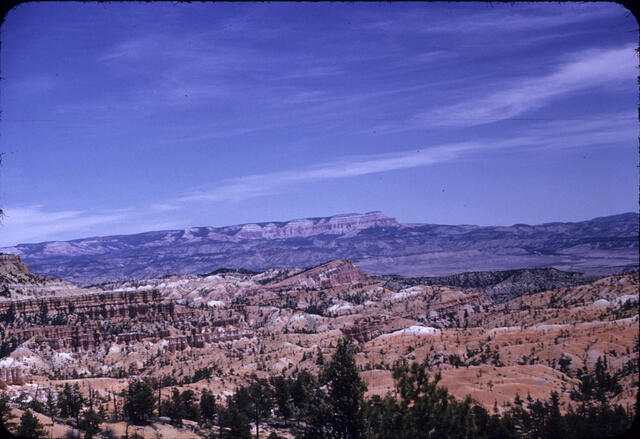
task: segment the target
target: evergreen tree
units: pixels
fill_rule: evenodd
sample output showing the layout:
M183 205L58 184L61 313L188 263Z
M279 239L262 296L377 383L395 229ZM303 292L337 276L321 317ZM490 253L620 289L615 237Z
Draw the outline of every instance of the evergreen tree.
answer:
M317 352L316 364L321 366L324 365L324 356L321 348L318 347Z
M183 406L184 418L193 421L199 421L199 409L194 391L190 389L184 390L181 395L181 402Z
M177 389L173 389L172 395L171 399L162 403L161 409L162 413L171 418L172 422L181 426L183 418L195 421L199 421L200 417L199 409L194 392L190 388L180 393Z
M500 417L497 413L490 416L486 409L485 410L482 406L475 404L472 409L474 417L474 421L478 430L478 437L485 439L516 439L517 436L510 418L506 417Z
M20 419L20 423L18 426L16 433L17 437L22 438L37 439L44 438L46 434L44 428L44 427L30 410L25 410L23 414Z
M321 373L321 382L327 385L328 393L328 402L332 416L328 423L332 430L331 438L358 439L362 437L364 429L364 413L362 407L364 401L363 398L366 387L359 375L356 366L354 356L347 339L341 339L338 344L336 350L329 363L325 365Z
M551 392L551 402L546 404L547 418L545 424L545 437L550 439L555 438L565 438L569 433L567 424L559 409L559 396L557 392Z
M14 302L11 302L7 311L5 314L4 319L5 323L10 324L14 322L15 321L16 313L16 307Z
M100 423L104 420L97 414L93 408L91 408L83 413L83 417L80 426L85 432L85 439L92 439L95 435L101 431L100 427Z
M181 397L179 390L174 388L172 392L171 398L167 400L162 402L161 406L161 410L163 414L171 419L173 423L177 424L181 424L184 417L184 412Z
M400 397L399 403L394 398L388 397L383 400L374 401L374 406L369 408L369 413L375 414L379 420L370 429L373 438L380 439L386 439L397 438L401 439L470 438L476 437L478 430L474 421L474 412L471 407L471 400L468 396L463 402L456 401L448 392L446 388L436 386L440 379L439 373L432 381L422 365L414 363L409 367L403 366L394 370L393 374L397 391Z
M48 320L47 321L48 313L48 307L45 301L42 301L39 306L39 313L40 321L42 324L46 324Z
M226 409L221 411L220 414L219 420L221 431L221 438L222 436L222 432L224 428L229 428L224 437L231 439L251 439L249 420L246 414L238 408L234 401L230 401Z
M319 388L314 388L307 396L306 406L303 413L305 424L305 429L301 432L300 437L304 439L320 439L336 437L334 425L333 413L326 392Z
M571 392L571 399L585 403L596 403L603 407L608 405L609 400L622 392L622 388L618 381L618 376L609 374L607 356L603 358L598 356L594 372L590 374L585 365L582 370L578 370L578 376L580 383L577 391Z
M249 403L244 408L245 414L256 424L256 439L259 439L259 426L263 419L270 415L273 408L273 402L274 398L273 391L265 379L257 379L254 375L253 382L246 389Z
M376 395L368 401L365 407L366 431L366 437L373 438L385 438L389 437L390 432L399 431L401 430L402 417L399 411L399 408L395 399L390 397L382 398Z
M211 392L205 389L202 393L200 400L200 418L202 422L213 422L217 411L215 397Z
M311 403L311 397L315 388L317 387L317 383L316 378L307 371L305 370L298 373L292 385L292 389L291 394L294 414L297 421L304 417L308 411Z
M54 399L53 396L51 389L49 389L47 395L46 408L46 412L48 416L53 417L51 416L56 416L58 413L58 408Z
M85 401L79 391L79 387L76 382L72 388L67 382L64 387L63 391L58 395L58 407L60 410L60 416L64 418L68 418L72 417L76 419L76 423L79 424L79 415Z
M286 426L288 420L293 414L293 409L291 401L292 400L291 393L291 389L293 386L293 382L281 376L278 376L271 379L271 383L274 390L275 400L275 404L277 408L278 415L284 419Z
M132 423L140 425L148 422L148 420L152 415L155 405L155 400L153 392L153 389L149 383L143 380L134 380L129 382L129 385L125 395L125 401L123 409L125 414L128 416Z
M0 424L6 428L12 425L11 419L15 417L12 413L12 409L9 403L10 400L8 395L3 392L0 396Z

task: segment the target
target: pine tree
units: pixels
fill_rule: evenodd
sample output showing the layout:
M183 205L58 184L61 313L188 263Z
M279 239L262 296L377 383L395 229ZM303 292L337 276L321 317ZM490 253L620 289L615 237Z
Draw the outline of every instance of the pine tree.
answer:
M16 433L17 437L22 438L37 439L44 438L46 434L44 430L44 427L30 410L25 410L23 414L20 419L20 423L18 426Z
M294 415L298 425L301 418L303 418L308 411L311 403L311 396L313 392L313 389L317 387L317 383L315 377L305 370L296 375L295 381L292 384L291 397L292 399Z
M551 402L546 405L548 417L545 424L545 436L548 438L564 438L569 434L565 419L560 412L559 405L559 397L558 393L554 391L555 392L551 392Z
M305 427L300 436L304 439L321 439L337 437L335 433L334 418L332 410L330 406L326 392L317 387L310 390L310 392L307 396L307 400L303 414L305 423Z
M342 339L338 344L335 352L330 361L323 369L321 375L321 382L327 385L328 393L328 402L332 416L328 423L332 429L332 438L357 439L362 437L364 429L364 414L362 409L364 393L367 387L359 376L354 357L348 340Z
M278 414L284 419L286 426L288 420L293 414L293 408L291 402L291 389L293 385L292 381L287 379L282 376L278 376L271 379L271 383L274 389L275 399Z
M84 403L84 399L80 393L77 383L72 387L67 383L64 387L63 391L58 395L58 407L60 410L60 417L67 418L74 417L79 424L79 415Z
M189 389L183 391L180 397L183 408L184 414L184 418L190 420L195 421L199 421L199 410L195 394L193 390Z
M249 420L245 413L240 410L234 401L230 401L226 409L220 413L220 418L221 438L222 436L222 430L225 426L229 428L229 433L226 437L234 439L251 439Z
M209 391L205 389L202 394L200 400L200 418L202 422L211 422L214 420L217 410L215 399L215 396Z
M8 395L3 392L0 396L0 424L6 427L8 427L13 424L9 421L15 417L12 413L12 409L9 403L10 400Z
M9 307L4 317L5 323L10 324L14 322L15 321L16 313L16 307L14 302L11 302Z
M258 379L254 376L253 378L254 382L246 388L248 400L248 404L244 406L244 410L247 416L252 419L256 426L256 439L259 439L259 426L262 420L270 414L273 407L273 400L274 398L273 391L265 379ZM238 408L243 408L239 404Z
M171 399L163 403L162 412L171 419L173 423L177 424L181 424L182 420L185 416L184 409L182 402L180 393L178 389L173 389Z
M47 395L46 407L47 415L51 417L57 415L58 411L58 408L54 399L53 396L51 389L49 389Z
M153 392L153 389L150 384L143 380L134 380L129 383L128 389L125 395L124 412L134 424L145 424L152 415L155 405L155 400Z
M478 430L474 418L474 411L471 406L472 402L468 396L463 402L456 401L448 392L446 388L437 386L441 376L437 373L432 381L423 366L414 363L409 366L402 366L394 370L393 374L397 392L400 398L398 402L393 397L387 397L383 400L374 400L374 406L369 408L369 412L379 417L376 423L369 422L369 430L373 439L402 439L471 438L476 437Z
M95 435L101 431L100 427L100 423L103 421L100 416L95 412L93 408L88 409L83 414L82 423L81 421L80 427L85 430L85 439L92 439Z

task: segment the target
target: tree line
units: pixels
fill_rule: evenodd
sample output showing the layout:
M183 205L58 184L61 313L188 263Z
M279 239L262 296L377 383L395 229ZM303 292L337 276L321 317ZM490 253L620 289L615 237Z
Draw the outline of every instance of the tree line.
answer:
M439 385L441 374L431 375L418 363L396 367L393 371L395 393L384 397L376 396L365 400L366 385L358 373L352 348L347 339L339 341L333 357L323 365L319 374L315 376L306 371L297 371L289 377L277 376L266 379L253 376L249 384L241 387L224 402L205 389L198 398L194 391L173 389L169 397L159 402L154 393L154 384L147 380L132 379L123 393L122 417L132 424L145 424L161 418L179 426L185 420L197 421L201 427L210 428L212 439L260 439L260 426L266 423L281 429L287 429L300 439L443 439L448 438L481 439L550 439L555 438L572 439L612 437L627 432L632 426L639 402L629 408L611 404L610 399L623 391L615 376L609 373L606 357L599 359L594 372L579 371L580 386L570 395L573 401L563 413L558 393L552 391L547 401L517 395L512 403L501 414L496 405L490 412L468 396L461 401L454 398L445 387ZM42 407L31 407L37 411L73 419L89 439L100 431L99 424L107 418L103 408L94 411L93 403L83 410L87 402L76 388L66 385L55 404L49 402ZM8 421L6 413L0 399L0 421ZM277 433L271 433L266 439L278 439Z

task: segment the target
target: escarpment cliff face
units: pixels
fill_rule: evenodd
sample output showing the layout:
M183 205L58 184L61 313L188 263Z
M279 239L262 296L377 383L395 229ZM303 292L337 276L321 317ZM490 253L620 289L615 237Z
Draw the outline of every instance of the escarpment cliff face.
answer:
M122 316L134 317L139 313L144 313L151 307L160 309L163 305L160 295L156 290L148 291L135 291L103 292L89 293L63 297L46 297L0 302L0 316L6 316L9 311L17 318L28 319L35 316L41 316L44 320L54 318L59 315L70 314L86 319L93 319L101 315L106 318Z
M397 227L401 226L392 218L387 217L381 212L370 212L365 214L346 214L325 218L318 218L298 219L283 223L272 223L250 224L222 228L220 233L227 234L231 232L234 239L275 239L304 238L319 235L342 235L375 227ZM238 226L237 232L233 233Z
M351 287L365 283L371 282L368 276L362 273L360 269L354 265L351 261L344 259L326 263L297 273L290 277L273 284L271 288L312 288L316 289L327 288L332 288L346 285Z
M158 353L169 355L191 348L205 348L209 345L252 336L252 330L244 323L243 305L231 305L225 310L212 309L208 312L200 308L184 306L167 297L170 293L161 287L168 283L161 283L159 290L146 285L136 288L123 288L104 291L86 290L75 287L74 294L10 298L0 302L0 385L21 384L33 374L63 377L69 377L81 370L67 367L73 358L85 358L105 376L121 376L134 370L140 366L139 360L129 362L127 352L129 345L135 350L143 346L154 346ZM16 257L11 257L12 263L23 270Z
M16 299L27 297L73 294L74 290L78 290L74 286L68 283L57 279L53 279L34 273L30 273L28 264L22 261L20 257L16 255L0 253L0 303L5 300Z
M4 277L13 276L24 276L26 277L29 273L29 269L28 264L25 263L16 255L0 253L0 276L2 276L2 282L6 281Z
M401 224L379 212L294 220L286 222L256 223L223 227L204 227L67 241L17 245L3 250L22 256L36 272L82 285L128 280L155 278L170 274L208 273L221 267L259 271L271 269L288 269L314 266L336 259L350 259L368 274L396 274L404 276L446 276L463 272L547 268L597 275L604 275L636 269L638 265L638 213L630 213L572 223L557 223L486 227L468 225ZM494 290L499 300L508 298L511 292Z

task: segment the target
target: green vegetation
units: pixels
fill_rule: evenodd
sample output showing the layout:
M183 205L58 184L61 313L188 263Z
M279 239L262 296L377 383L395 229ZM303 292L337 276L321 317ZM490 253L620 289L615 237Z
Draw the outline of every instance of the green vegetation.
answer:
M215 397L212 393L207 390L204 390L201 396L199 405L200 411L200 418L201 422L206 423L210 423L214 421L217 411L217 406L215 401Z
M9 396L3 392L0 396L0 424L5 427L9 427L13 424L9 421L14 418L11 408L9 404Z
M129 386L125 394L124 412L129 418L132 423L140 425L142 424L146 424L151 416L155 407L155 400L152 387L147 381L141 380L134 380L129 382Z
M393 373L397 391L400 397L398 401L390 396L383 398L374 398L367 403L368 437L379 439L404 438L477 437L478 429L474 421L471 398L467 397L463 402L456 401L448 392L446 388L436 386L441 378L437 373L432 381L424 368L415 363L409 367L405 366L395 369Z
M259 428L266 423L287 429L298 439L439 439L451 438L480 439L553 439L582 439L611 437L629 432L638 405L627 409L611 403L611 398L621 393L618 374L610 374L607 357L599 358L592 372L584 368L577 374L580 383L571 395L574 402L562 411L558 393L552 392L548 401L535 400L529 395L523 400L519 394L501 415L495 405L492 414L469 397L461 401L454 398L445 387L439 386L440 374L429 375L424 366L414 363L393 368L395 392L384 397L377 396L364 400L366 387L357 371L353 349L347 340L340 340L334 354L322 367L317 377L306 371L295 371L290 377L276 376L268 380L253 376L248 384L240 387L225 402L218 404L214 394L204 390L198 398L194 390L174 391L158 405L161 413L179 426L185 419L197 422L204 427L213 427L209 437L223 439L260 439ZM81 396L77 385L66 384L55 405L49 393L46 404L39 403L37 410L49 414L59 413L62 418L75 418L77 427L85 432L84 437L90 439L99 433L105 415L103 410L94 411L92 397L87 401ZM143 424L154 420L155 399L152 386L148 381L133 379L122 394L122 415L132 423ZM38 437L41 427L30 410L26 409L17 431ZM0 398L0 421L6 426L12 417L8 397L4 393ZM122 419L115 410L114 420ZM255 427L255 436L251 432L251 422ZM279 437L275 432L266 439Z
M44 438L46 434L43 426L33 414L30 410L26 410L21 417L16 433L16 437L22 438L37 439Z
M72 387L67 383L64 387L63 391L58 395L58 408L60 411L60 416L64 418L72 417L76 419L76 424L79 424L79 415L85 401L79 391L79 387L77 383Z
M163 414L171 418L172 422L178 425L182 425L182 420L186 419L194 421L198 421L200 416L195 394L192 390L188 389L181 393L175 388L172 393L172 397L168 400L162 402L160 407Z

